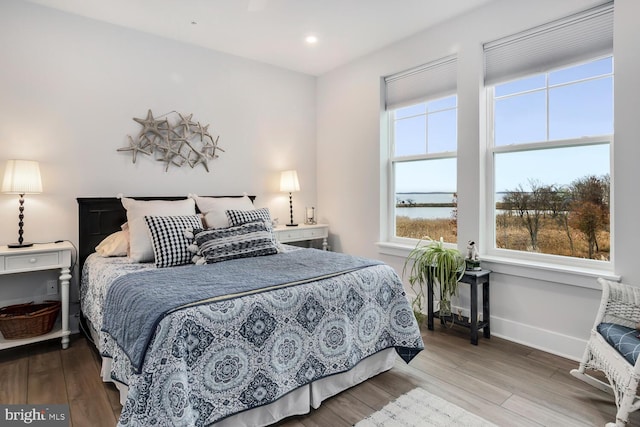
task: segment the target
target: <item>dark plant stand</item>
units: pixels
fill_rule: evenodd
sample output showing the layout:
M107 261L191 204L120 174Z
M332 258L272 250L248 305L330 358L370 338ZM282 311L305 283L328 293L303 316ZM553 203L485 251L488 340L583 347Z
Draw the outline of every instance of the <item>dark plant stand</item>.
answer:
M447 316L440 316L439 311L434 313L434 285L430 279L427 283L427 303L428 307L427 320L429 330L434 330L434 317L438 317L443 325L445 321L470 328L470 342L474 345L478 345L478 331L482 328L484 337L490 339L490 270L481 269L483 270L466 271L459 283L465 283L470 285L470 318L465 316L460 316L454 313ZM478 321L478 286L482 284L483 317L483 321Z

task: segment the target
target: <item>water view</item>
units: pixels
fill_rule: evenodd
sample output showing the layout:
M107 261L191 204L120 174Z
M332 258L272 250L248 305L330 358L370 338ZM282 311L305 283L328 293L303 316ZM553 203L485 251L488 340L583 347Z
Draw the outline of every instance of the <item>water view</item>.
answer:
M396 193L396 216L403 216L412 219L424 218L425 219L449 219L453 217L455 205L455 197L453 192L430 192L428 193Z

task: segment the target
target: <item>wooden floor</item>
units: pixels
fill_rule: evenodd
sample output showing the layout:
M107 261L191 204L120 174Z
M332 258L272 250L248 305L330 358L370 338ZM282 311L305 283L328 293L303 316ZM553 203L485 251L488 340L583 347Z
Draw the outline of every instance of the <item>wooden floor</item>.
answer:
M481 338L478 346L469 345L468 331L462 328L444 329L437 327L435 331L422 331L426 348L409 366L400 360L393 369L324 402L321 407L307 415L290 418L279 423L279 427L336 427L352 425L413 388L420 387L462 407L500 426L602 426L615 418L615 407L612 396L596 390L570 376L569 370L577 366L575 362L494 337L489 340ZM77 427L92 426L114 426L121 410L117 392L111 384L102 383L99 376L99 359L92 347L83 337L75 335L68 350L60 350L59 340L0 351L0 404L69 404L72 425ZM640 412L631 415L629 426L640 426Z

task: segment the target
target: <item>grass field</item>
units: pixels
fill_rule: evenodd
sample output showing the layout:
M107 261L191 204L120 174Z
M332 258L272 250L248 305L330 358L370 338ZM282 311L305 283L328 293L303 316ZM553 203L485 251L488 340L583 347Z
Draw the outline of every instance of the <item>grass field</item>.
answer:
M573 243L573 251L566 231L550 218L542 219L538 239L538 252L542 253L587 258L588 256L588 244L583 234L574 228L569 230ZM406 237L419 239L429 237L437 241L441 237L447 242L457 242L457 228L455 220L449 219L411 219L407 217L396 217L396 235L400 237ZM497 220L496 235L498 248L510 249L524 251L532 251L529 234L527 230L519 224L517 218L504 215L498 215ZM609 232L603 231L598 234L599 250L593 258L599 260L609 260L610 242Z

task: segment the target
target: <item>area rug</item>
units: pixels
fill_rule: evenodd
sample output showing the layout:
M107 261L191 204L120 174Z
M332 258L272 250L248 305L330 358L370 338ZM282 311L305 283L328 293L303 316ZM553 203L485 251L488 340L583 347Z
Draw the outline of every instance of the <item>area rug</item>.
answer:
M425 427L429 426L438 427L496 427L495 425L474 414L469 412L462 408L420 388L416 388L405 394L365 419L357 423L354 427Z

